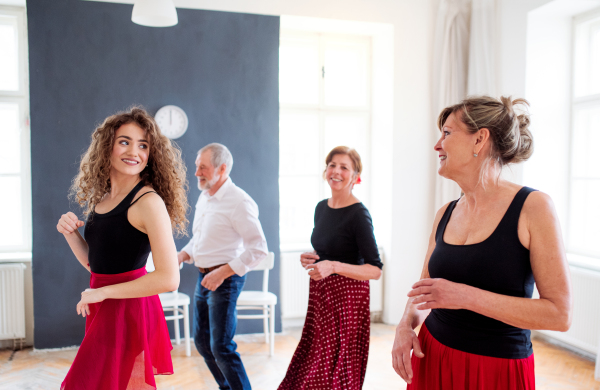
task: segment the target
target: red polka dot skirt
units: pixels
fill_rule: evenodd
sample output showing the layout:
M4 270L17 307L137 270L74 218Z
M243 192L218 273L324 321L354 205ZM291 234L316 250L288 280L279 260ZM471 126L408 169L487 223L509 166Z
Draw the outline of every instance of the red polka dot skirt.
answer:
M318 281L310 280L309 305L301 339L290 364L285 377L278 390L300 390L304 389L319 390L357 390L362 388L368 359L370 328L369 293L369 282L356 280L339 275L333 275Z

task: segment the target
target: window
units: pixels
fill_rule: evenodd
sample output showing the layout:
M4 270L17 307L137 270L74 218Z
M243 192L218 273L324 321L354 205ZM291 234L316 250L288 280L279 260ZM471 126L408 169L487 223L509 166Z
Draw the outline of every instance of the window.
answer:
M312 231L315 205L321 200L330 197L330 188L322 178L327 153L336 146L345 145L356 149L360 155L365 168L362 174L365 182L369 182L371 127L371 38L367 37L305 32L282 32L280 43L280 174L279 178L280 192L280 235L282 248L310 249L310 236ZM368 185L361 184L354 187L354 194L368 207L370 194Z
M0 143L2 150L0 157L0 252L26 252L31 250L31 199L28 111L28 75L26 59L26 33L24 8L0 7Z
M572 132L571 139L569 213L567 235L568 251L574 254L600 258L600 247L597 240L600 235L600 204L599 200L600 188L600 170L596 161L597 147L600 143L600 12L592 12L574 19L574 42L572 116Z

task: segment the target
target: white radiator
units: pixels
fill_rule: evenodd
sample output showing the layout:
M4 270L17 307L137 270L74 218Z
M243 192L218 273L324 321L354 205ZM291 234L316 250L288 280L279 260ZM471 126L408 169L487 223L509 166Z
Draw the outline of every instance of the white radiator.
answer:
M0 340L25 338L25 311L24 288L24 275L25 265L21 263L9 263L7 264L0 264Z
M281 302L282 318L286 319L295 318L301 318L305 317L307 311L309 290L309 277L306 270L303 269L300 263L300 254L303 252L281 252Z
M574 299L574 307L573 318L571 328L566 332L544 331L539 332L576 347L591 354L596 355L599 349L600 325L600 272L588 270L583 268L570 266Z
M309 277L307 271L303 269L300 263L300 254L305 251L299 251L297 252L281 252L281 307L283 319L304 318L307 311L309 291ZM383 292L382 283L383 277L376 281L370 280L370 309L372 313L381 312L383 307ZM380 252L383 260L383 252L380 247Z

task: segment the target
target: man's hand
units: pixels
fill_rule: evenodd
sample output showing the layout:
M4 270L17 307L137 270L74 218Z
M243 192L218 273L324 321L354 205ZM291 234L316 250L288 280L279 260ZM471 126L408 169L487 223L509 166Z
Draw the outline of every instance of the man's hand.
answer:
M178 262L180 265L184 262L190 260L191 257L190 257L188 253L184 251L181 251L177 254Z
M235 273L229 265L227 264L223 266L208 273L204 276L202 280L201 285L209 290L214 291L222 284L224 280Z

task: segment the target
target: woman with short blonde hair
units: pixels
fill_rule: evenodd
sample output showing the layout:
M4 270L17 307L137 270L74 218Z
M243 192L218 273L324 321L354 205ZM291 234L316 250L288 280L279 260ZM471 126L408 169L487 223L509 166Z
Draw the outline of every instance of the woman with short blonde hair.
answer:
M408 390L474 390L535 389L533 352L529 329L567 331L572 317L572 290L559 222L550 197L544 193L504 180L500 175L503 166L528 160L534 150L526 99L480 97L467 98L462 102L444 109L437 120L441 135L434 148L438 153L440 162L438 174L455 181L463 191L462 197L443 206L436 215L420 280L412 286L404 315L397 328L392 354L394 370L408 383ZM531 299L535 282L540 295L539 299ZM421 326L418 337L413 329Z

